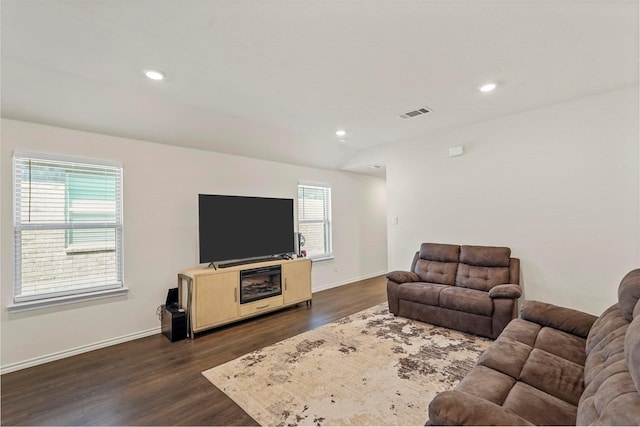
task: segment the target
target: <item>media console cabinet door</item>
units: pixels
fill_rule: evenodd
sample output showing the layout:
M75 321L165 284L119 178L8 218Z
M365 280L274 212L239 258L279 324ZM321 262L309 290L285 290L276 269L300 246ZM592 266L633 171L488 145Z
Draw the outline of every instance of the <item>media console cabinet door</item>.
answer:
M238 286L239 276L237 270L228 272L205 275L196 277L194 294L195 312L195 323L194 330L196 331L228 321L239 317L238 308Z
M307 260L306 261L286 263L282 265L282 276L284 281L283 285L284 305L311 300L311 262Z

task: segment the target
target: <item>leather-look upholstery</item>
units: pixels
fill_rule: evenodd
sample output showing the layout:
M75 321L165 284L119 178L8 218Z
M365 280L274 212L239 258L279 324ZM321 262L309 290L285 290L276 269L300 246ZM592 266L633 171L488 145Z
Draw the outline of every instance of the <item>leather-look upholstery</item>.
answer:
M620 284L617 303L609 308L598 318L582 312L537 301L525 301L521 310L521 318L511 321L497 339L480 357L476 365L454 389L440 394L429 404L429 425L640 425L640 268L627 273Z
M517 313L517 300L521 295L521 289L519 285L519 259L511 257L511 250L506 247L477 246L430 243L423 243L415 255L411 265L411 271L395 271L387 274L387 291L390 311L394 314L491 338L496 338L507 324Z

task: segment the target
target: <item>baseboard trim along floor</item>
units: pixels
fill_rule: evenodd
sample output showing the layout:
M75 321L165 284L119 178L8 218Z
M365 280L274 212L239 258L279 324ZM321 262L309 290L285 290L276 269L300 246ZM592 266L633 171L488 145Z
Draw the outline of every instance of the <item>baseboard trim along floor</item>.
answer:
M104 340L97 342L33 358L0 366L0 375L39 365L95 350L114 345L161 333L161 327L159 326L154 328ZM386 274L386 271L369 274L343 281L329 284L313 289L314 293L334 288L359 281L366 280Z
M13 363L0 367L0 374L4 374L35 366L76 355L114 345L161 333L160 326L150 329L133 333L118 337L112 338L94 343L77 347L70 349L41 356L23 361Z

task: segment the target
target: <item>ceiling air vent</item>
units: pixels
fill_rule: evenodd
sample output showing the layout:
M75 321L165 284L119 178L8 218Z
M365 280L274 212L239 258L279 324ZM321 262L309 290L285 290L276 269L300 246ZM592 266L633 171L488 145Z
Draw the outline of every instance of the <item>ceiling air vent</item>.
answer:
M431 112L431 110L426 107L422 107L422 108L412 111L398 115L398 117L405 119L407 119L422 115Z

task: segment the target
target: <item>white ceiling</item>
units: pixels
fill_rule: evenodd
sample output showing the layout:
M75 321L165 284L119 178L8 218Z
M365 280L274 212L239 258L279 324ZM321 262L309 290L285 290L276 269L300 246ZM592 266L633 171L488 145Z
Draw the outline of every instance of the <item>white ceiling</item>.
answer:
M321 168L340 169L361 150L422 137L445 128L485 120L638 83L638 1L563 1L473 0L411 1L153 0L1 0L2 117ZM143 77L144 67L158 67L167 73L167 80L157 83ZM397 115L426 106L434 112L411 119L400 119ZM498 81L498 90L482 95L476 87L485 81ZM334 133L339 127L348 130L346 143L340 143ZM356 172L383 174L365 167Z

